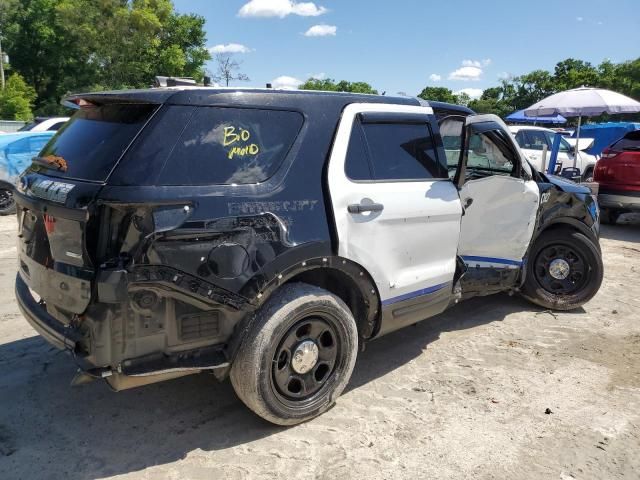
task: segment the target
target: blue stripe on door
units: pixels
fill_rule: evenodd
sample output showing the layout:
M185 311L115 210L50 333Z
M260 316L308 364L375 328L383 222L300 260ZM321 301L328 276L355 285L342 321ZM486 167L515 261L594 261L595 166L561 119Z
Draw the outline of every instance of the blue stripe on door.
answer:
M386 306L392 304L402 301L408 300L416 297L433 293L442 289L446 287L449 283L449 282L437 285L416 291L408 293L382 301L382 306Z
M462 259L467 263L474 262L472 261L481 262L492 263L510 265L521 266L523 262L522 261L518 261L506 259L492 257L472 256L463 256Z

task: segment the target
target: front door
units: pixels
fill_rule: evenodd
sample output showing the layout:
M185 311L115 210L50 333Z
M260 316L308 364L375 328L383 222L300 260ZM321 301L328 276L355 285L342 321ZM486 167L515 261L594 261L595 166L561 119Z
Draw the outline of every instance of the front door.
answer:
M328 182L337 231L339 255L358 263L371 274L377 286L383 307L382 334L437 313L445 309L451 297L462 210L457 189L447 174L446 160L436 142L437 126L431 107L365 104L353 104L345 108L331 154L328 171Z
M496 269L500 268L515 269L521 266L529 246L535 226L539 203L539 188L532 178L530 168L521 156L507 127L499 118L493 115L477 115L466 118L465 147L459 179L460 197L465 209L461 224L461 234L458 253L469 267Z

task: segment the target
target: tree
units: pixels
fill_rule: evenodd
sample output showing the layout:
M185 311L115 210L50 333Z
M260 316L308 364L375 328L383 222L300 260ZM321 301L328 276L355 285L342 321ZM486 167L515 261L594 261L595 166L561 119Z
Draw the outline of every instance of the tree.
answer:
M0 28L3 33L3 46L11 58L13 68L24 76L26 82L34 87L37 93L36 106L38 112L53 114L60 110L59 100L62 95L75 91L109 89L150 86L155 75L192 76L201 81L204 72L203 65L211 57L205 46L204 19L196 15L176 14L171 0L0 0Z
M29 121L33 119L32 109L36 94L35 90L27 84L19 74L13 73L8 77L4 90L0 90L0 118L10 120Z
M213 76L213 79L217 82L224 83L227 87L233 81L248 81L250 80L248 76L238 71L241 65L241 62L235 60L231 54L226 54L222 53L216 55L217 71Z
M359 93L368 94L378 94L378 91L374 89L371 85L365 82L351 82L344 80L337 82L332 79L319 79L311 78L299 87L302 90L330 91L337 92Z
M453 103L453 104L457 103L458 98L451 90L445 87L434 87L426 86L418 96L419 97L425 100L440 101L440 102Z
M585 61L569 58L557 63L553 71L537 70L506 80L502 80L499 86L486 88L480 98L468 101L468 107L479 113L492 113L504 117L513 112L527 107L554 93L583 85L610 89L640 100L640 58L616 64L608 60L603 61L597 68ZM426 87L419 95L423 99L465 104L466 99L443 87ZM630 114L616 117L622 120L632 120L639 115ZM597 120L606 120L607 116L600 116Z
M586 86L596 87L598 80L598 71L591 63L571 58L568 58L556 64L554 71L553 80L555 91L559 91Z

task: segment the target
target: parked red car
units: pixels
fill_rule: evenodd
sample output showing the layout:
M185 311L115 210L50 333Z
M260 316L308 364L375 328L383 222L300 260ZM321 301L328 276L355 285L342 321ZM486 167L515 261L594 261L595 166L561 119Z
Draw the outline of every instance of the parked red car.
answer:
M634 211L640 211L640 129L628 133L623 137L602 152L602 157L597 163L594 170L594 182L599 183L598 201L601 209L601 223L615 223L621 214Z

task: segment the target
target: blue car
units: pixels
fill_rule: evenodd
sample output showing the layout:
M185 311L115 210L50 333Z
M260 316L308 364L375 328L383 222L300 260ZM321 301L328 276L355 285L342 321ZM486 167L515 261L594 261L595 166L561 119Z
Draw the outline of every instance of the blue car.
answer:
M20 173L29 166L33 157L37 155L54 135L56 131L47 131L43 132L25 132L0 135L0 215L12 214L15 210L15 206L13 198L13 186Z

